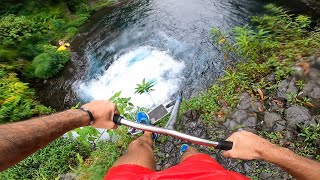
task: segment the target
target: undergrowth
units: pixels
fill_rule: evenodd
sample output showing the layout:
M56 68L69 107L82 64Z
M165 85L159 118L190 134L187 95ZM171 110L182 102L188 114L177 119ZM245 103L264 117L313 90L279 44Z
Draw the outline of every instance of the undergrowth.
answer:
M240 93L247 92L254 95L258 95L258 89L265 89L272 92L277 88L276 84L291 75L293 71L292 66L298 61L307 61L306 57L312 55L320 46L320 29L317 27L314 28L310 27L311 21L309 17L301 15L296 16L290 14L282 9L271 4L265 7L267 11L265 15L253 17L250 24L243 27L235 27L229 32L224 32L214 27L211 32L213 40L224 53L225 60L230 64L226 69L224 75L211 87L197 96L193 97L189 100L182 103L182 110L181 114L190 109L199 111L203 120L209 123L216 123L223 122L225 117L229 115L231 109L235 107L239 100ZM269 74L275 74L275 82L268 82L266 79ZM240 63L234 64L240 60Z
M79 154L83 157L88 157L90 152L80 144L65 138L59 138L44 148L33 154L27 158L16 165L0 173L0 179L6 180L23 179L53 179L57 177L61 174L66 173L70 170L69 166L74 166L78 165L77 154Z
M29 82L35 79L48 79L58 74L69 60L71 54L69 50L61 51L57 51L57 46L58 40L63 40L67 41L72 39L78 31L77 28L88 20L92 11L96 10L113 2L112 0L100 0L96 1L78 0L69 0L65 1L57 0L50 0L46 1L34 0L26 1L18 0L16 1L7 1L1 2L0 11L0 92L0 123L12 122L28 118L53 112L53 110L42 105L36 101L35 91L29 87L28 83L23 82Z

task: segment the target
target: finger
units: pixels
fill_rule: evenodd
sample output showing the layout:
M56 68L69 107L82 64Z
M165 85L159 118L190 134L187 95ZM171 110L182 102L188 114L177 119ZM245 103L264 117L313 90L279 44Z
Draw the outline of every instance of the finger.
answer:
M230 151L224 151L223 153L222 151L222 156L227 157L225 158L230 158L231 156L230 155Z
M114 114L120 115L120 113L117 107L115 107L115 111Z

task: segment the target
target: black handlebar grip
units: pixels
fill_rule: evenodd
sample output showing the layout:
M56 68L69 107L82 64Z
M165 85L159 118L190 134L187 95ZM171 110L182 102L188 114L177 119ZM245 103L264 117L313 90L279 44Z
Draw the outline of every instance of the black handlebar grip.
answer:
M120 122L123 117L119 115L115 114L113 118L113 122L118 125L121 125L121 122Z
M216 149L225 150L231 150L233 146L233 142L229 141L220 140L222 141L218 141L218 146L217 144Z

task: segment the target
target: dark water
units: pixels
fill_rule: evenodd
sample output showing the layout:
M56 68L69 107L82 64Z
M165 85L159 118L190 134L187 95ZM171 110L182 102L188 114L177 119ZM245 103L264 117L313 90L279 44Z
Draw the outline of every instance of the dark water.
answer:
M141 82L144 77L155 82L155 91L151 93L157 104L164 101L181 88L184 92L184 96L188 97L210 86L223 71L225 64L222 55L212 43L209 32L212 27L217 27L224 30L228 30L232 27L248 23L250 17L262 11L263 4L259 1L250 0L143 0L133 0L120 3L113 7L103 9L93 15L91 21L81 28L81 32L72 43L73 48L77 55L68 66L61 77L47 83L42 92L51 95L44 98L44 102L56 108L77 102L78 100L89 101L93 99L107 99L115 92L122 90L124 96L131 96L135 104L145 106L153 104L147 95L134 95L136 84Z

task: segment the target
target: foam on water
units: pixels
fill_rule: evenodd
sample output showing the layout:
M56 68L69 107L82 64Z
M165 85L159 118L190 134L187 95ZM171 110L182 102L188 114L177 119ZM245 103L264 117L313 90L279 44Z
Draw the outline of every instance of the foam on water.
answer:
M147 81L151 80L155 82L154 88L155 90L151 92L151 95L156 104L162 103L168 100L172 94L179 90L179 86L182 80L182 71L185 67L184 63L173 59L167 52L157 50L154 48L145 46L132 50L127 53L116 57L118 57L102 75L95 79L92 79L87 82L79 81L76 86L76 92L81 99L87 101L95 99L108 99L118 91L122 91L122 97L132 97L132 103L138 106L149 107L153 105L151 98L146 94L138 95L140 94L135 94L136 85L141 83L145 77Z

